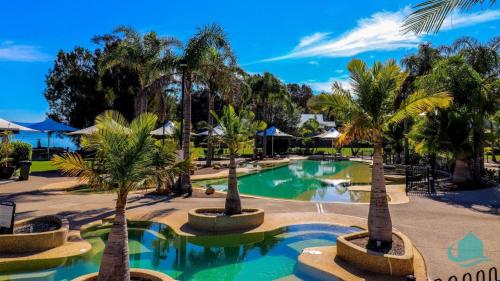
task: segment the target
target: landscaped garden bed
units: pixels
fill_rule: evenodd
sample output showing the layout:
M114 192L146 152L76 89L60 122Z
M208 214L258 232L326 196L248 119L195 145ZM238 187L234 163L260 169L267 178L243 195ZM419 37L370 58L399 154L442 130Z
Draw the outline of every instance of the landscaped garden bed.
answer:
M393 233L393 240L392 245L383 245L378 249L374 249L372 245L368 245L368 231L363 231L337 237L337 256L351 264L356 266L361 269L373 272L397 276L404 276L414 272L413 260L414 256L412 243L407 237L400 233Z
M195 229L200 230L214 232L223 232L241 230L249 229L257 227L263 223L264 219L264 210L260 209L242 209L242 213L229 216L226 215L223 208L197 208L189 211L188 216L188 224Z

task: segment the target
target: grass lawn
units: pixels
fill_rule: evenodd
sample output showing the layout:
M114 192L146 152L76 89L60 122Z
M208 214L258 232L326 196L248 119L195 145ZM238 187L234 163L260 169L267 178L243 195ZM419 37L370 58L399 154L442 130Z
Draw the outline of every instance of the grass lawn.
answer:
M59 170L56 167L52 165L51 161L33 161L31 167L30 171L33 172L43 172Z

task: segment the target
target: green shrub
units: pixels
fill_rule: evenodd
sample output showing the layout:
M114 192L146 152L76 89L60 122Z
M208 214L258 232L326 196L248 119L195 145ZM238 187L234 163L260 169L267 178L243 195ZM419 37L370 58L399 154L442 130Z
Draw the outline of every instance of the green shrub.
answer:
M11 155L13 165L18 166L21 161L31 160L32 156L32 148L31 144L19 141L15 141L11 143L13 147L13 152Z

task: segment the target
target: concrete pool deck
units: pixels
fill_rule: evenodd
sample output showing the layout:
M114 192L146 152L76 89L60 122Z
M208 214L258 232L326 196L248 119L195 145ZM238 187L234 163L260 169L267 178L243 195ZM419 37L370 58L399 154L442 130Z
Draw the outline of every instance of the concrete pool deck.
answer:
M447 280L449 276L461 274L500 265L500 237L500 187L480 190L449 193L432 196L412 196L408 204L390 205L393 226L408 236L424 257L430 277ZM81 226L113 215L115 195L110 193L73 194L56 188L64 182L76 180L74 178L48 177L32 176L28 182L16 182L0 185L0 201L11 200L17 203L18 219L50 214L62 215L69 219L72 230ZM243 197L242 202L244 207L265 209L266 218L280 220L289 214L304 213L302 219L294 222L307 223L317 221L329 221L339 215L355 216L354 220L365 220L368 213L368 205L362 204L321 203L272 199ZM188 210L197 207L220 207L224 205L224 197L219 195L211 197L196 193L190 198L168 198L148 195L138 192L130 195L127 211L130 218L136 217L147 220L164 219L186 216ZM471 231L484 242L484 254L489 260L476 266L465 269L450 261L447 255L448 247L452 246Z

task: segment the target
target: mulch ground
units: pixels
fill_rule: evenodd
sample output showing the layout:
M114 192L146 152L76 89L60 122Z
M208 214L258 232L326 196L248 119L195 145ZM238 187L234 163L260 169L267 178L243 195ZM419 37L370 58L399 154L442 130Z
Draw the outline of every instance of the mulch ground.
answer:
M392 241L393 239L392 245L382 245L382 247L377 249L368 245L369 240L369 236L357 238L349 241L363 248L367 249L371 251L387 254L400 256L404 255L405 251L404 246L404 242L398 236L393 234L392 237Z

